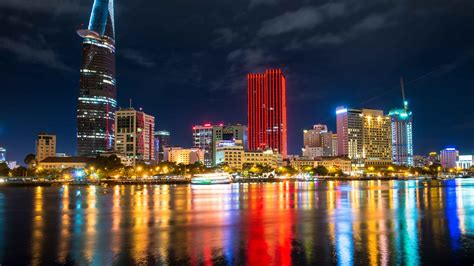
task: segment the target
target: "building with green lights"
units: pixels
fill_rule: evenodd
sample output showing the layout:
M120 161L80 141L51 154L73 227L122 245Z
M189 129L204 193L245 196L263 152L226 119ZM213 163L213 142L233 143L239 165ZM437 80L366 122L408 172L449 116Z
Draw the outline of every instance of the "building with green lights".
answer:
M391 118L392 138L392 157L393 163L397 165L412 166L414 165L413 156L413 121L412 112L408 110L408 104L405 100L404 107L400 109L394 109L389 112L389 117Z

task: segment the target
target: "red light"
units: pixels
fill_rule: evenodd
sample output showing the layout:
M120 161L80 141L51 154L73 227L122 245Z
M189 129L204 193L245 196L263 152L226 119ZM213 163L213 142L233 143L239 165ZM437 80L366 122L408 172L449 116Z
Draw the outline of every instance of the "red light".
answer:
M210 127L212 125L209 123L204 124L205 127Z

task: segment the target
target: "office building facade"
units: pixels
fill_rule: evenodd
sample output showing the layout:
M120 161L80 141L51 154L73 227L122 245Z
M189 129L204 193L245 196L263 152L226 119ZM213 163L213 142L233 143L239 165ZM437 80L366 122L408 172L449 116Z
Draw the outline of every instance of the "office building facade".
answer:
M271 69L262 74L247 74L248 104L248 148L251 150L262 150L271 149L279 153L285 158L287 157L287 124L286 107L286 80L284 75L280 69Z
M351 159L355 160L362 159L363 155L363 126L362 111L355 109L350 109L343 107L339 107L336 109L337 123L337 134L338 156L346 156Z
M392 159L394 164L399 165L410 166L414 166L413 151L413 123L412 112L408 110L408 103L404 101L404 108L391 110L389 113L391 120L392 142Z
M115 38L114 15L114 0L95 0L93 5L88 28L78 31L79 36L83 38L82 60L80 72L80 85L77 109L77 153L81 156L92 156L111 149L114 147L114 130L115 113L117 106L117 101L115 59Z
M383 110L362 109L363 123L363 158L366 166L385 166L392 163L392 159L391 124L390 117L384 115Z
M49 157L55 157L56 155L56 135L54 135L46 133L41 133L37 135L36 144L36 158L37 162L40 162Z
M447 169L456 167L456 162L458 161L459 151L454 148L446 148L440 152L440 161L443 168Z
M154 161L155 157L154 142L154 130L155 118L141 111L138 111L132 108L116 111L115 129L116 127L115 136L116 140L115 147L116 152L124 155L131 160L135 166L137 162L146 162L146 163Z
M168 131L161 130L159 131L155 131L154 135L155 141L155 160L158 164L165 161L165 149L170 146L170 132Z

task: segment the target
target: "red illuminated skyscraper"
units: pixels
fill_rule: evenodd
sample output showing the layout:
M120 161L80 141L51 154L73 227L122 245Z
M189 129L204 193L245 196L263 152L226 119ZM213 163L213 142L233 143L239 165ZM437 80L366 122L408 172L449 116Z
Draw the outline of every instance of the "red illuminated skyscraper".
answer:
M287 130L286 107L286 79L280 69L266 70L264 74L248 74L248 146L250 150L269 149L277 150L285 159L287 156Z

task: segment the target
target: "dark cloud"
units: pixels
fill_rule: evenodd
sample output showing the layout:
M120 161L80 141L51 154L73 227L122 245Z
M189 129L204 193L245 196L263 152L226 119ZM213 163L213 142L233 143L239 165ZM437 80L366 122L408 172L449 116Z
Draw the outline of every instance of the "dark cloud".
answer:
M29 63L39 64L45 67L66 71L74 71L71 67L62 62L56 52L50 48L46 46L45 42L42 36L35 40L27 38L22 38L25 40L17 40L5 37L0 37L0 50L4 50L12 54L18 58L18 60Z
M120 55L131 62L142 67L149 68L154 67L157 63L153 61L152 56L143 54L144 53L139 50L133 49L122 49Z
M89 5L93 2L88 1L74 0L2 0L0 3L0 8L7 8L17 10L27 11L34 12L53 13L58 14L65 14L76 13L87 8L87 5Z
M220 28L216 30L215 31L216 35L218 35L218 36L213 42L214 45L217 46L227 45L230 44L236 40L238 36L238 33L234 31L230 28Z
M273 5L277 4L279 0L250 0L250 2L249 7L252 8L256 7L260 5Z

